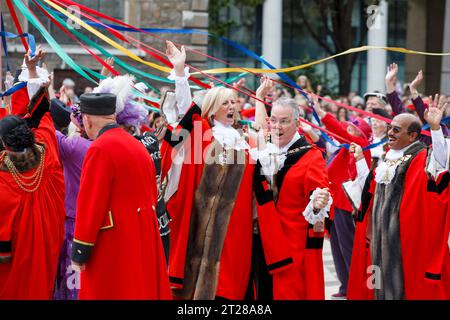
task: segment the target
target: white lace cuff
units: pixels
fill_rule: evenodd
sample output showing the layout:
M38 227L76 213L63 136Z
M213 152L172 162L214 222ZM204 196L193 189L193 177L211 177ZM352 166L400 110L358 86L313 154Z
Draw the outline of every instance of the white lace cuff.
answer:
M175 81L181 79L186 79L190 77L189 68L190 67L185 67L184 71L185 75L184 77L177 76L175 72L175 69L172 69L168 77L169 80L171 80Z
M35 95L40 88L42 84L43 84L49 81L49 74L46 70L39 67L36 67L37 75L38 73L38 78L29 79L29 72L27 68L23 69L21 73L18 78L19 81L27 82L27 90L30 100Z
M329 212L333 201L331 197L331 195L327 204L327 205L316 214L314 211L313 203L317 193L320 188L318 188L310 195L310 200L307 206L303 212L303 216L304 216L307 222L313 225L318 222L323 222L326 218L330 216L328 214Z
M275 174L280 169L281 169L276 157L273 155L278 155L278 150L272 143L267 143L264 149L260 150L256 148L249 150L250 155L252 159L256 161L259 160L261 164L262 169L262 173L267 176L271 176ZM286 157L285 155L280 157Z
M445 138L443 134L442 129L437 131L431 130L432 142L432 154L430 160L426 169L429 174L435 179L443 172L449 170L450 140Z

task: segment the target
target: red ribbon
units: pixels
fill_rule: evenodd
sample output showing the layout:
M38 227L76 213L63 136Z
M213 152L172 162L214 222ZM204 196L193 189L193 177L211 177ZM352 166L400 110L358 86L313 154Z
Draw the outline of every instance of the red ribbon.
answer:
M22 29L17 16L13 5L11 1L12 0L7 0L7 5L10 11L14 23L17 30L18 34L22 34L24 33ZM22 43L25 49L25 52L28 52L29 48L27 43L24 38L21 38Z

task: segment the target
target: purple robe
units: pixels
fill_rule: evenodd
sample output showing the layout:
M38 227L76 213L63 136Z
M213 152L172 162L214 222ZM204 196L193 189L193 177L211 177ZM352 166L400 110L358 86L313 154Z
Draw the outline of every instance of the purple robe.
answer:
M63 165L65 185L66 190L65 199L66 218L65 225L65 237L59 261L57 276L55 286L54 299L59 300L77 300L78 296L78 292L77 285L79 281L78 275L71 269L71 261L72 243L74 232L74 228L76 212L76 204L83 161L86 153L92 141L86 139L78 136L68 138L60 132L56 131L60 159Z

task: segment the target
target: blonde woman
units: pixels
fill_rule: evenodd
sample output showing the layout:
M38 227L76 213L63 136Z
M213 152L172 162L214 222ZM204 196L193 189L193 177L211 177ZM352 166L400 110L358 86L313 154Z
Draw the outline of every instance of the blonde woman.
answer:
M217 87L208 91L201 103L201 108L194 102L188 110L179 105L179 114L184 114L177 127L166 131L161 149L163 159L162 178L167 184L165 196L169 213L172 218L169 264L169 272L173 295L180 299L204 299L211 300L217 298L244 300L250 276L252 240L252 178L254 165L250 163L248 155L249 145L242 133L235 128L237 109L237 97L231 89ZM174 66L172 77L175 80L178 92L177 101L186 93L188 75L184 67L186 55L183 47L179 51L171 42L167 42L167 55Z

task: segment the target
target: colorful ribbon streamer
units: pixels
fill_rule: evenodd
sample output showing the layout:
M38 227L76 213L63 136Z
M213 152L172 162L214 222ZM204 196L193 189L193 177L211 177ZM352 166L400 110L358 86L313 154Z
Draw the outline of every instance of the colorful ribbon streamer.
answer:
M2 41L3 48L5 55L5 59L7 72L8 71L12 70L10 69L8 53L6 38L3 34L4 31L5 33L4 21L3 17L3 13L1 11L0 15L1 23Z
M55 40L41 24L34 19L32 14L26 6L19 0L12 0L17 8L19 9L28 21L35 26L44 37L49 44L55 51L57 55L73 69L87 79L94 83L98 83L93 79L83 70L69 57Z
M333 56L315 61L299 66L281 69L276 69L263 59L252 52L242 47L237 44L233 43L234 46L249 55L269 66L272 70L259 69L255 68L223 68L207 70L207 72L194 73L196 74L211 73L241 72L244 70L251 72L266 73L277 73L293 71L324 62L342 55L374 49L382 49L412 54L439 55L439 56L450 55L446 53L437 53L439 54L413 51L401 48L377 47L372 47L366 46L358 48L354 48ZM114 44L119 44L100 33L92 32L96 29L88 29L90 23L82 24L83 21L72 15L57 5L52 3L48 0L43 0L61 13L78 23L86 29L96 35L100 34L100 38L123 52L120 47L116 47ZM309 100L306 94L291 79L286 77L285 75L279 74L285 81L291 84ZM201 33L205 34L205 32L193 30L183 30L183 33ZM167 71L163 67L153 64L153 66L158 66L160 71ZM138 57L141 63L150 64ZM127 31L138 32L135 30L125 30ZM66 1L62 0L62 2L72 2L70 1ZM166 31L169 29L158 29ZM220 72L216 72L219 70L223 70ZM125 51L124 53L129 56Z
M36 48L35 39L33 35L28 33L25 33L18 35L8 32L2 30L0 33L1 37L3 38L5 49L7 49L5 39L28 38L29 47L31 51L31 56L34 56L36 51ZM7 57L7 52L6 55Z
M5 92L4 93L0 93L0 98L5 97L11 95L17 91L27 86L27 82L20 82L18 83Z
M18 34L22 34L25 32L23 32L20 24L13 6L11 0L6 0L7 4L8 7L15 26ZM28 52L29 48L27 43L24 38L21 38L21 40L25 50L25 52Z

